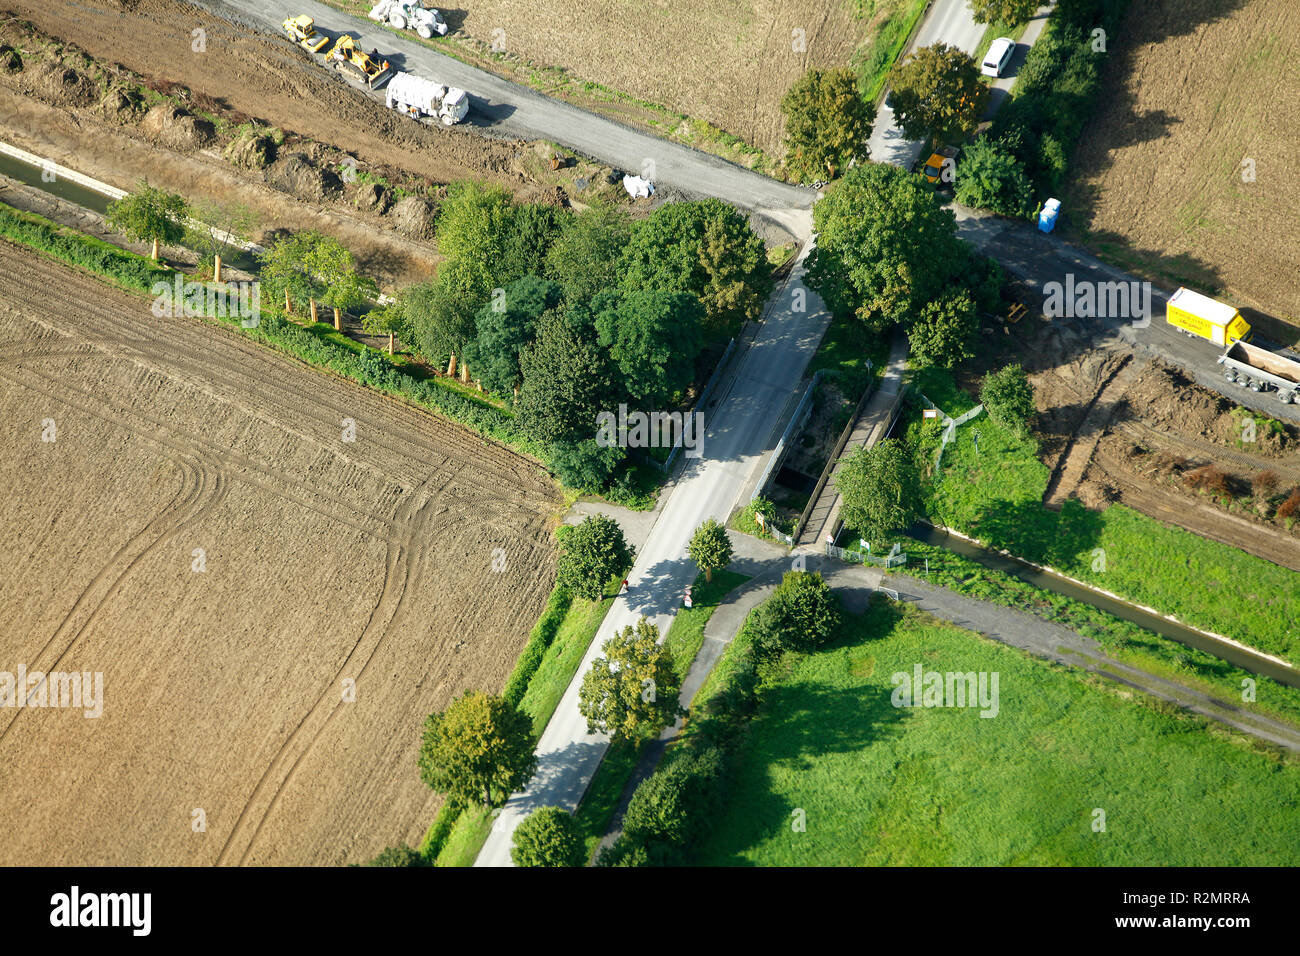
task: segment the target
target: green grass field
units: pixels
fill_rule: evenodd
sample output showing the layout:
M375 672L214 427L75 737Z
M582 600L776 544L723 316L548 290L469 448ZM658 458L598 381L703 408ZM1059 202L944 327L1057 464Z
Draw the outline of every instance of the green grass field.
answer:
M716 865L1295 865L1300 862L1300 766L1221 734L1178 712L1136 699L906 607L878 600L864 616L850 618L843 641L815 654L785 659L764 669L760 705L728 782L726 803L696 861ZM999 673L998 716L982 719L974 708L894 708L890 676L920 663L926 670ZM1105 811L1105 832L1093 831L1096 810ZM801 809L806 822L802 833L793 826Z
M960 428L944 454L941 477L926 486L926 509L933 520L1032 561L1043 564L1198 627L1214 631L1292 661L1300 661L1300 640L1293 623L1300 618L1300 574L1226 545L1171 527L1119 504L1095 513L1070 500L1058 513L1041 505L1050 473L1037 457L1037 443L981 415ZM956 415L973 405L932 374L921 389L949 414ZM936 426L912 421L907 435L924 464L932 463Z

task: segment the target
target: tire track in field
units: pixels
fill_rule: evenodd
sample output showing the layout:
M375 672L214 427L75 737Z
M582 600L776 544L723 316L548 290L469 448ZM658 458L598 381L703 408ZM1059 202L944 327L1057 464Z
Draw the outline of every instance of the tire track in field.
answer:
M205 518L226 496L227 487L223 472L211 462L189 455L169 455L168 459L182 471L182 484L176 495L137 532L129 537L84 588L50 637L33 658L29 672L40 671L46 674L55 670L115 596L128 578L143 560L185 528ZM0 731L1 744L27 708L20 707ZM42 665L41 659L54 646L61 646L51 664Z
M423 562L425 540L459 517L450 511L446 521L430 524L431 507L457 476L449 475L431 490L429 481L413 491L399 508L397 519L407 529L403 541L388 544L384 585L367 621L348 655L313 704L275 754L241 811L217 859L217 865L246 863L256 841L304 759L310 752L344 704L340 690L342 678L349 677L358 682L390 631ZM239 846L245 833L248 837L240 850Z
M83 297L63 286L59 293L77 309L46 313L45 320L25 317L59 334L88 339L106 349L193 387L195 381L176 376L169 366L190 372L196 381L212 381L214 368L226 372L225 384L240 396L278 390L280 397L270 395L262 408L224 395L220 398L276 429L286 430L338 456L340 452L315 436L300 433L285 421L268 418L264 408L287 409L330 430L338 429L342 417L357 419L367 440L407 463L418 463L419 468L406 476L408 485L418 481L431 457L444 466L449 460L447 449L463 443L468 435L464 428L348 380L348 387L355 390L355 399L346 405L327 391L313 402L306 402L300 392L283 381L286 364L320 370L248 339L237 332L196 319L159 319L143 308L150 335L140 334L139 327L104 308L102 290L88 290ZM479 480L478 475L463 478L493 495L501 482L517 484L530 491L537 486L537 467L509 450L474 435L479 446L475 469L498 481ZM3 273L4 249L0 245L0 282L22 286L29 299L42 302L49 297L47 287ZM226 350L239 353L240 362L225 358L216 349L197 354L190 343L198 330ZM409 429L386 427L358 419L357 409L369 405L375 419L401 417L412 425ZM359 464L389 478L392 472L364 459L358 462L341 455L350 466ZM84 327L67 321L76 314L95 315L94 321ZM435 431L437 441L426 439L423 432ZM321 414L320 408L331 408L337 417ZM67 329L68 324L76 325L75 334Z

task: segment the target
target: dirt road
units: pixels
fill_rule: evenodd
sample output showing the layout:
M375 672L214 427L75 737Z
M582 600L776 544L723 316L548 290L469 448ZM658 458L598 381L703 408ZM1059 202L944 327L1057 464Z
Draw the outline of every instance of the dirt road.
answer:
M553 582L549 525L560 503L550 479L533 465L452 425L276 355L229 330L190 319L155 319L146 300L114 292L98 281L0 243L0 442L7 450L0 472L0 575L1 671L100 671L104 676L103 716L93 719L69 709L0 708L0 825L7 834L0 864L334 864L365 860L387 844L416 842L438 804L414 769L421 720L465 688L500 689Z

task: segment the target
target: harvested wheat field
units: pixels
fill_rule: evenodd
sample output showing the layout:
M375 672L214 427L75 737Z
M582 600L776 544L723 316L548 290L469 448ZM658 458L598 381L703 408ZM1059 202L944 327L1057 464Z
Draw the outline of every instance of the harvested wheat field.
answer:
M635 3L624 0L574 0L560 5L503 0L483 0L448 15L463 33L508 55L538 64L562 68L582 80L591 81L711 123L762 149L777 149L784 126L779 103L790 85L808 69L846 65L869 32L869 20L855 16L853 3L840 0L712 0L690 4ZM373 4L359 0L346 5L359 11Z
M417 843L439 802L418 779L415 764L421 720L467 687L499 691L543 605L553 580L550 523L560 503L552 482L535 466L452 425L276 355L221 327L151 316L148 302L0 242L0 444L4 449L0 511L0 670L103 672L103 714L92 720L76 709L0 708L0 864L335 864L364 861L390 843ZM355 442L344 442L345 419L355 420ZM492 571L497 548L505 551L505 571Z
M1130 6L1097 114L1084 133L1077 155L1077 182L1071 203L1097 246L1132 267L1174 284L1194 284L1287 323L1300 322L1300 181L1294 173L1294 157L1300 145L1297 105L1300 101L1300 3L1289 0L1150 0Z

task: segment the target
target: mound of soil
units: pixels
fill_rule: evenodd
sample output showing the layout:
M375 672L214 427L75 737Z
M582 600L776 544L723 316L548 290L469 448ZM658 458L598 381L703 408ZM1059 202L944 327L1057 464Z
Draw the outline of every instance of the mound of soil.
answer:
M223 157L234 165L249 169L262 169L274 162L276 155L276 147L274 142L268 135L245 135L232 140L223 151Z
M273 186L299 198L319 202L340 191L341 181L333 171L321 168L310 161L304 153L293 153L276 162L269 170L268 180Z
M93 104L98 96L95 84L85 74L56 62L45 64L35 72L33 79L34 91L42 98L56 106L67 107L84 107Z
M109 90L100 101L97 108L103 114L120 122L126 123L133 122L143 107L143 102L139 94L133 91L120 88L115 88Z
M356 208L362 211L382 214L389 208L390 198L388 190L378 183L357 183L352 192L351 201Z
M173 149L180 150L196 149L210 144L215 138L215 129L212 123L195 117L169 103L164 103L151 108L140 124L140 130L159 143Z
M417 196L408 196L399 201L393 208L392 215L395 227L399 232L411 238L421 239L430 237L433 233L434 207L429 201Z
M7 74L11 74L19 72L23 69L23 60L17 50L7 45L0 45L0 70Z

